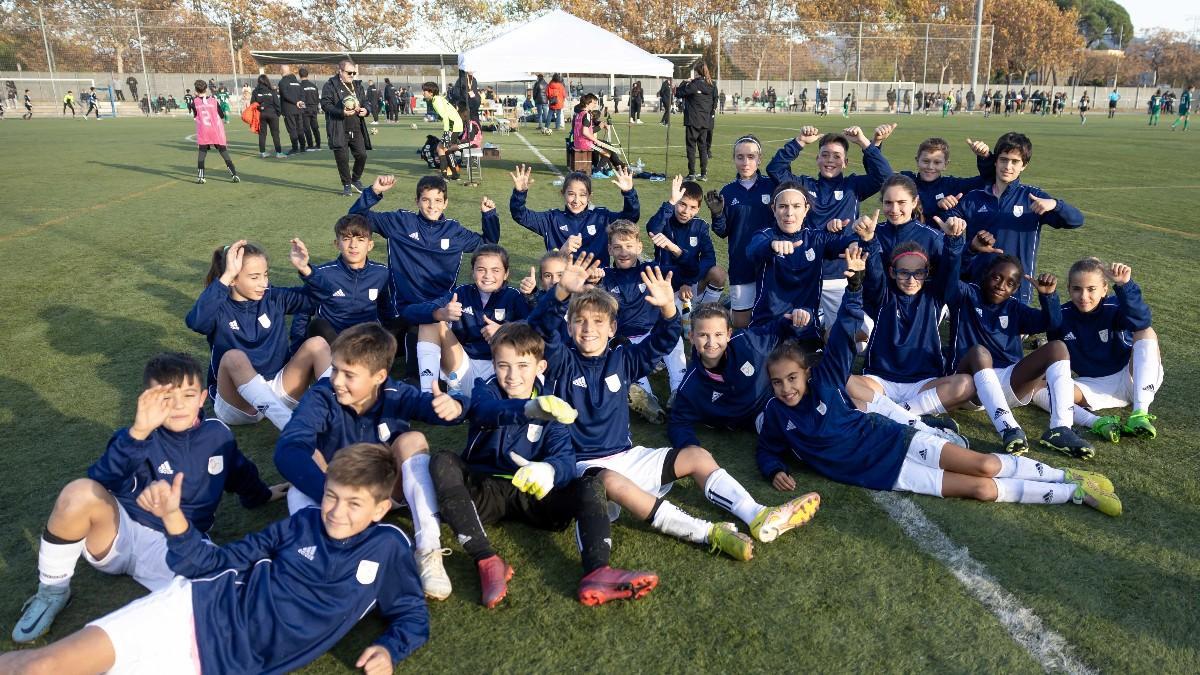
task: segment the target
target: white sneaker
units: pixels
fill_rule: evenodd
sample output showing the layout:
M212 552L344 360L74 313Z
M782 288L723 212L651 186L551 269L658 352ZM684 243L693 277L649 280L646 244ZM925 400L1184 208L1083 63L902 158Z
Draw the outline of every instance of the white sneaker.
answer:
M452 549L446 548L416 551L416 559L423 590L427 598L438 600L444 600L450 596L452 591L451 581L444 568L442 558L450 554Z

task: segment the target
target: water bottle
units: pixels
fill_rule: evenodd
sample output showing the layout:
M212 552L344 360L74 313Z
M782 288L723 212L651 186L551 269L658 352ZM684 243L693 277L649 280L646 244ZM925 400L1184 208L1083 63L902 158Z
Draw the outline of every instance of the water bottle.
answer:
M644 168L645 166L643 161L641 157L639 157L637 162L636 167L639 173L644 172Z

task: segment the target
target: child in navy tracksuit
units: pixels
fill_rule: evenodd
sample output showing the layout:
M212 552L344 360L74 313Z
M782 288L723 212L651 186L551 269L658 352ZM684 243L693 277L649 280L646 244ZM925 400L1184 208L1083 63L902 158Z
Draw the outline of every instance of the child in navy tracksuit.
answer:
M56 673L134 672L143 673L282 673L298 670L330 649L375 607L387 625L381 636L363 650L354 665L369 673L388 673L429 638L429 620L407 536L395 526L378 523L390 510L389 494L397 473L389 450L378 445L358 444L345 449L332 461L320 509L309 508L222 548L208 544L180 509L181 472L171 483L161 480L151 484L137 499L147 511L160 518L167 535L167 562L178 575L164 588L95 621L78 632L43 649L0 655L0 670L10 672L52 665Z
M677 449L701 445L695 430L697 424L719 429L756 430L762 410L771 395L763 363L770 352L781 340L793 337L811 321L811 313L801 310L772 322L734 331L730 312L716 303L700 305L693 313L690 340L692 348L692 366L685 375L670 411L667 433L673 447Z
M986 501L1057 504L1069 502L1085 503L1111 516L1120 515L1120 504L1107 478L1090 472L1056 469L1026 458L978 453L879 415L858 410L851 401L845 385L855 356L854 335L863 318L861 285L867 252L856 248L847 254L849 282L819 365L810 367L811 355L793 341L786 342L774 350L766 362L774 397L767 403L757 449L757 463L762 474L779 491L794 491L797 483L788 471L787 458L797 459L822 476L835 481L876 490L906 491L934 496L971 498Z
M381 213L370 210L395 183L395 176L386 175L377 177L370 189L364 192L350 210L350 214L361 213L368 217L373 231L381 234L388 240L390 280L389 295L391 303L389 319L404 318L404 311L408 305L435 301L451 291L456 282L464 253L471 252L486 243L499 243L500 223L493 201L485 196L481 201L482 236L465 228L455 220L445 218L444 212L448 204L448 189L445 179L439 176L423 176L416 185L417 212L399 210ZM438 367L439 351L433 343L416 352L422 391L430 392Z
M370 223L366 217L360 214L342 216L334 226L335 242L340 255L334 260L311 268L306 259L299 271L310 294L314 296L318 308L306 326L308 337L319 336L331 343L340 332L356 324L381 321L380 305L388 306L386 296L389 279L388 266L368 260L368 255L374 244ZM308 254L306 247L297 239L304 253Z
M401 475L393 493L404 498L412 513L419 570L426 595L440 600L450 595L449 580L444 571L434 491L429 472L429 445L422 433L410 430L409 423L413 418L434 425L451 425L461 423L466 400L443 394L422 393L410 385L390 379L387 372L397 350L396 340L380 324L361 324L344 331L333 344L333 375L310 389L301 400L292 419L277 441L274 460L281 474L293 484L288 500L291 513L320 502L326 483L325 467L344 447L356 443L386 444L392 451Z
M884 217L876 226L875 235L879 241L880 257L885 261L890 261L894 250L899 244L910 242L920 245L928 257L935 259L941 256L944 236L942 230L935 226L936 221L926 221L927 216L916 184L910 177L900 174L894 174L885 181L881 189L882 213Z
M647 223L647 231L656 247L655 264L674 273L673 283L679 290L679 297L685 307L719 301L724 291L728 276L724 269L717 264L708 224L697 216L704 195L700 185L693 181L684 181L681 176L676 176L672 183L671 197Z
M479 572L484 606L494 607L505 597L513 569L494 550L483 527L510 517L541 529L564 530L574 518L585 575L579 586L578 597L583 604L594 605L610 600L642 597L657 585L657 576L648 572L630 572L609 567L612 540L603 487L596 476L575 477L575 455L567 425L575 421L577 412L559 397L542 394L541 373L545 371L544 341L527 323L519 322L501 326L491 341L496 374L476 382L470 408L471 427L463 453L439 452L430 461L441 513L475 561Z
M567 175L562 186L564 208L544 211L531 211L525 206L533 168L520 164L511 175L514 183L514 188L510 201L510 212L514 221L543 238L547 250L559 249L572 254L578 251L590 253L600 260L602 265L608 265L606 229L613 220L622 219L636 223L640 217L640 207L637 193L634 188L632 175L627 167L618 167L613 182L622 192L623 208L619 213L603 207L591 206L592 184L591 177L586 173L572 172Z
M991 264L985 268L979 285L960 282L956 302L950 305L951 328L948 371L972 375L977 395L1002 440L1005 451L1017 456L1029 450L1027 437L1011 412L1012 407L1028 405L1038 388L1048 388L1051 410L1049 427L1039 440L1041 444L1074 457L1088 459L1094 455L1094 448L1072 430L1074 400L1069 351L1062 341L1050 341L1027 355L1023 352L1022 337L1054 329L1061 324L1061 310L1056 292L1057 280L1053 274L1042 274L1035 280L1042 309L1038 311L1015 299L1023 280L1027 279L1020 261L1013 256L1005 254L991 257Z
M406 322L420 325L418 336L418 354L424 349L436 348L440 355L440 373L445 376L451 391L461 392L469 398L476 378L485 380L493 374L489 341L498 328L506 322L523 320L530 312L529 304L519 291L507 285L509 274L509 260L507 251L501 245L485 244L472 253L471 264L473 283L457 286L452 292L433 302L411 305L403 312Z
M206 397L201 366L186 354L160 354L147 363L133 425L115 432L104 454L88 470L88 477L68 484L60 494L40 540L38 559L39 591L26 604L13 630L14 642L29 642L43 635L71 597L70 584L78 558L83 554L91 565L108 574L127 574L151 590L159 590L175 575L168 567L162 523L136 501L138 492L154 479L186 475L182 489L182 513L200 533L210 529L223 492L237 492L245 507L255 507L282 496L286 485L269 488L259 479L257 467L241 453L229 428L219 421L199 417Z
M1131 279L1132 271L1128 265L1116 262L1107 267L1096 258L1087 258L1074 263L1068 275L1070 302L1062 304L1062 322L1048 333L1048 338L1063 341L1070 353L1072 370L1076 373L1074 397L1074 422L1089 428L1098 435L1116 443L1122 433L1153 439L1157 434L1149 408L1164 379L1157 334L1151 326L1151 309L1142 299L1141 288ZM1133 410L1124 425L1117 415L1096 416L1091 411L1131 406ZM1034 404L1047 409L1050 399L1040 391L1034 394ZM1116 294L1108 295L1110 280Z
M826 134L822 137L816 127L804 126L797 137L786 144L777 152L767 167L768 174L779 184L786 181L799 182L813 197L805 226L811 229L833 228L837 230L859 217L859 204L877 192L885 179L894 172L879 147L895 128L895 124L884 124L875 129L872 142L858 126L844 129L842 134ZM826 316L833 318L839 305L840 295L845 286L844 263L835 258L822 260L822 275L821 308ZM790 167L806 145L818 142L819 152L815 160L819 174L815 177L793 174ZM851 140L863 149L863 161L866 175L844 174Z
M947 211L947 215L961 217L968 222L967 238L971 248L964 260L964 278L972 280L980 279L981 270L991 263L988 254L995 249L1017 258L1029 275L1036 276L1037 251L1043 224L1062 229L1072 229L1084 226L1084 216L1078 209L1062 200L1052 198L1038 187L1021 183L1019 177L1028 165L1032 155L1032 143L1024 134L1009 132L999 138L993 152L995 159L995 183L967 193L957 205ZM1023 280L1018 297L1021 302L1028 304L1034 290L1028 281Z
M663 498L678 478L690 475L708 499L748 523L753 537L765 543L810 520L820 500L810 495L770 509L757 503L734 477L718 466L709 453L698 447L682 449L633 447L626 402L630 383L649 374L656 363L675 345L681 331L669 272L665 277L658 268L641 272L646 289L645 301L660 310L660 319L644 342L610 348L609 341L616 332L617 301L603 289L584 287L597 261L588 253L569 263L558 285L542 299L529 320L546 342L547 374L556 394L580 413L571 430L576 457L576 475L598 475L611 501L661 532L697 543L708 544L738 560L750 560L754 542L731 523L715 524L689 515ZM562 339L563 309L569 297L570 343Z
M642 274L652 269L652 265L642 262L643 242L636 224L625 220L617 220L609 225L607 237L612 267L603 268L603 277L597 284L616 299L618 307L616 319L616 334L634 344L639 344L648 337L658 323L661 314L657 307L644 300L647 290ZM629 387L629 406L652 424L662 424L667 417L652 389L647 377L641 377ZM665 362L671 392L676 391L687 368L683 339L679 337L666 356ZM674 286L674 271L671 279Z
M801 229L813 206L813 196L800 182L786 181L776 187L772 200L775 221L772 227L757 232L751 239L748 254L760 271L750 325L770 323L786 313L802 309L815 318L805 328L805 337L820 338L823 326L819 310L822 306L821 280L824 263L837 258L857 238L853 230L829 231L824 228Z
M312 298L303 288L269 287L269 264L266 252L256 245L240 240L231 245L214 251L204 290L187 316L186 323L189 328L206 336L211 352L208 376L208 387L216 417L229 425L256 423L265 417L281 430L286 426L298 399L311 383L325 376L330 364L328 343L321 337L308 338L289 359L289 338L286 315L309 315L314 309ZM289 260L297 267L308 255L294 242Z
M950 145L942 138L932 137L922 142L918 148L916 157L917 171L901 171L897 173L913 180L919 193L921 210L928 219L937 216L957 205L964 194L993 184L995 175L995 164L987 144L967 138L967 143L976 157L978 176L967 178L944 175L950 163Z
M712 233L728 240L728 277L730 300L734 327L740 328L749 325L751 310L754 304L758 268L748 256L750 238L756 232L770 226L774 219L771 207L771 199L776 183L771 177L759 173L762 151L761 142L753 135L745 135L734 142L733 159L737 178L723 187L719 193L712 191L704 196L712 214Z

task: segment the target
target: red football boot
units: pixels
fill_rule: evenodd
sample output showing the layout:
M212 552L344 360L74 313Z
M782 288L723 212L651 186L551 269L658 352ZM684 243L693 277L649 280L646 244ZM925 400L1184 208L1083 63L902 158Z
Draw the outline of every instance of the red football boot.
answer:
M655 588L659 580L655 573L646 571L628 571L605 566L596 569L582 579L579 586L578 596L581 603L591 606L599 605L610 600L629 599L639 599Z
M477 563L480 575L482 603L487 608L494 608L503 600L507 593L507 582L513 577L513 568L497 555L493 555Z

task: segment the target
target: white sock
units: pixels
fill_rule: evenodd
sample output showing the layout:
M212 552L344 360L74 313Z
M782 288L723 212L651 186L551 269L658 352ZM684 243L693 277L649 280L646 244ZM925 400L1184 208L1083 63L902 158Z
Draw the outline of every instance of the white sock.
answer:
M904 408L917 415L930 414L941 414L947 412L937 392L936 386L919 393L911 398L901 403Z
M724 289L720 287L715 287L710 284L707 284L699 296L697 304L712 303L719 302Z
M403 492L412 514L415 533L415 550L424 551L440 548L440 528L437 514L436 493L428 470L430 455L422 452L407 459L401 466Z
M38 556L38 574L40 583L49 586L55 586L68 585L74 573L77 560L84 551L85 543L84 539L68 544L57 544L51 543L42 538L40 542Z
M1002 502L1032 504L1063 504L1069 502L1076 488L1075 484L1051 483L1023 480L1012 478L993 478L997 488L997 502Z
M997 431L1001 432L1006 428L1021 428L1009 409L998 377L994 369L986 368L974 374L973 379L975 383L977 394Z
M432 391L433 382L437 379L440 369L441 351L440 346L432 342L418 341L416 347L421 392L428 393Z
M1050 399L1050 428L1063 427L1070 427L1073 421L1074 397L1074 382L1071 377L1069 360L1063 360L1052 362L1046 371L1046 378Z
M1031 481L1060 483L1065 480L1065 472L1029 458L996 453L992 454L1001 462L1001 468L995 478L1011 478Z
M282 402L262 376L257 373L251 380L237 387L239 394L249 403L264 414L279 430L283 430L292 417L292 410L286 406Z
M689 515L668 501L662 500L658 505L652 517L651 526L663 533L691 542L701 544L708 543L708 534L712 526L710 522Z
M914 428L920 431L941 437L938 432L921 421L917 415L880 393L876 392L874 399L867 404L867 412L880 414L894 421Z
M704 489L705 497L711 502L730 512L748 525L765 507L757 502L745 489L742 485L723 468L719 468L707 477Z
M677 391L687 371L687 365L685 348L683 339L680 338L673 349L665 358L665 362L669 380L670 390L673 392Z
M1157 339L1146 338L1134 342L1132 350L1132 358L1134 396L1133 407L1134 411L1148 412L1155 395L1157 388L1155 382L1160 364L1159 345Z
M1074 424L1085 427L1090 428L1099 417L1080 405L1075 405L1073 408L1073 416ZM1044 388L1038 390L1034 395L1032 401L1036 406L1045 411L1049 412L1051 407L1050 396L1048 388Z

